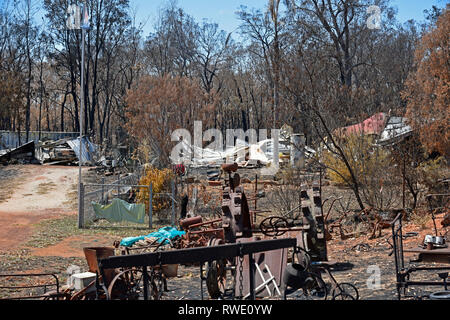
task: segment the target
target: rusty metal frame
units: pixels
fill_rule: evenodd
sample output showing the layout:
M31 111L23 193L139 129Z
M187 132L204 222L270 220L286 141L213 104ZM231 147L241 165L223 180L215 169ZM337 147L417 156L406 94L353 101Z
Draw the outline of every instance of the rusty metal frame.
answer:
M0 286L0 289L6 289L10 290L14 289L18 290L23 289L40 288L44 288L45 293L48 287L56 287L56 294L52 295L25 296L21 297L11 297L4 299L0 297L0 300L19 300L32 299L43 298L60 297L60 290L59 292L60 287L59 280L56 274L50 273L35 273L33 274L0 274L0 278L15 277L52 277L55 279L55 283L43 284L39 285L19 286Z
M450 266L446 267L405 267L404 254L403 242L402 225L402 219L403 215L401 212L393 221L391 224L392 229L393 251L395 263L395 269L396 273L398 300L401 300L402 296L407 297L406 292L406 288L413 286L445 286L445 282L425 281L410 281L409 276L413 273L419 271L437 271L450 270Z

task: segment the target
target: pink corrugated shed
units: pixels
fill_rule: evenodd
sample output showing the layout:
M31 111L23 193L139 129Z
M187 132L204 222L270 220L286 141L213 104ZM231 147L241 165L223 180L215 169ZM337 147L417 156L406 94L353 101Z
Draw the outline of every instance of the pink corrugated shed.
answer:
M348 136L352 134L378 135L384 130L387 121L387 117L385 113L378 113L358 124L338 129L337 132L339 135Z

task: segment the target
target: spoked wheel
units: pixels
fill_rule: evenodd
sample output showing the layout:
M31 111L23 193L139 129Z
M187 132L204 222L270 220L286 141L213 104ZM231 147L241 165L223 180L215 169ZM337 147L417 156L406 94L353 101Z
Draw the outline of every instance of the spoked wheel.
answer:
M226 262L223 260L219 261L214 261L207 264L206 275L206 279L207 289L209 294L212 299L218 299L224 296L227 286Z
M114 277L110 284L108 288L108 295L111 300L138 300L144 289L140 287L143 285L143 276L142 271L134 270L130 269L121 272Z
M149 296L154 300L161 300L163 295L164 289L165 280L161 270L157 269L157 270L153 269L151 272L149 280L150 289L149 292Z
M227 268L226 270L227 260L219 260L206 263L206 281L207 289L209 294L212 299L218 299L224 296L228 286L227 279ZM222 244L224 242L220 239L214 238L208 242L208 246L214 246Z
M280 236L286 233L288 228L289 228L289 224L288 220L282 217L274 216L273 217L269 217L263 220L260 224L260 229L263 234L268 236L275 237Z
M108 288L108 295L111 300L140 300L144 298L144 279L143 272L140 270L129 269L117 274L111 282ZM151 271L148 281L147 288L148 297L158 300L161 298L163 285L163 278L158 273Z
M284 298L287 299L289 298L299 300L326 300L328 291L325 283L320 276L313 273L309 273L305 281L303 287L297 290L295 289L285 289L284 294ZM289 294L292 297L288 297Z
M359 300L359 293L356 287L353 285L349 283L340 283L333 289L332 294L332 300Z

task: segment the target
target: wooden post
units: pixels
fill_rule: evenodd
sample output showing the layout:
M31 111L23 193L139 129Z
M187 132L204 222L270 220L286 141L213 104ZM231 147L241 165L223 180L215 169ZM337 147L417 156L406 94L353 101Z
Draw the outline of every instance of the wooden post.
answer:
M402 174L403 178L402 185L402 202L403 210L404 210L406 205L405 192L406 182L405 184L406 174L406 161L404 156L403 161L403 167Z

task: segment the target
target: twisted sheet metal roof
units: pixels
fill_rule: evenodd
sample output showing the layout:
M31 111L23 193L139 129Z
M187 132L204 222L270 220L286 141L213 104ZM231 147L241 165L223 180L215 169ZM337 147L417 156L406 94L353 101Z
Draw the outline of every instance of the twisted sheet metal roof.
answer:
M94 155L97 149L97 146L91 142L90 142L89 138L85 137L82 138L82 147L83 145L81 160L80 157L80 139L79 137L76 139L72 140L68 140L67 143L74 152L83 165L89 162L94 162Z

